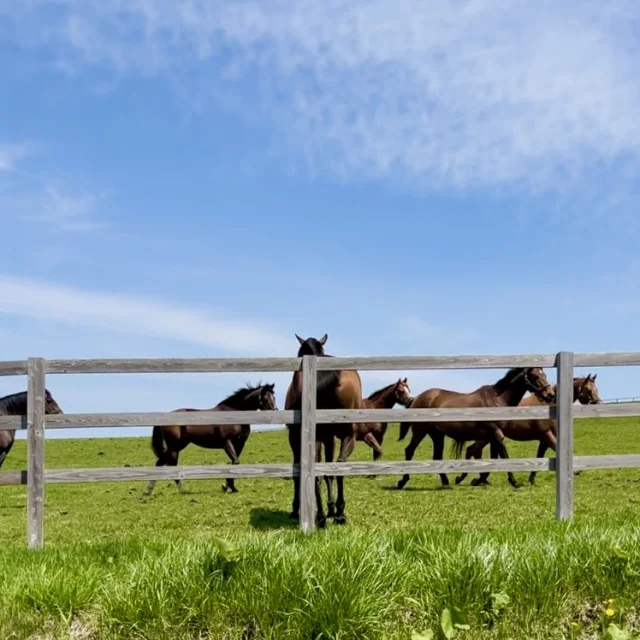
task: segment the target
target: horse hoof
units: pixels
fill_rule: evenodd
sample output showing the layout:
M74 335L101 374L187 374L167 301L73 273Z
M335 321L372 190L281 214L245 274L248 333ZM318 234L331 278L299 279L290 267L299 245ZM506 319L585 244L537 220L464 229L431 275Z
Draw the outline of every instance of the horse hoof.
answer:
M397 491L398 490L402 490L404 487L406 483L402 482L404 481L399 481L396 486Z
M225 484L223 484L222 487L221 486L223 492L226 493L228 490L228 486Z
M320 529L325 529L326 527L326 517L322 516L317 519L317 527Z
M455 478L455 485L459 485L464 479L463 477L459 476Z
M512 485L514 489L519 489L523 487L523 484L519 482L517 482Z
M345 525L347 521L346 517L344 514L337 516L334 519L335 524L340 525Z
M328 508L327 517L330 518L335 518L336 515L335 508L331 507Z

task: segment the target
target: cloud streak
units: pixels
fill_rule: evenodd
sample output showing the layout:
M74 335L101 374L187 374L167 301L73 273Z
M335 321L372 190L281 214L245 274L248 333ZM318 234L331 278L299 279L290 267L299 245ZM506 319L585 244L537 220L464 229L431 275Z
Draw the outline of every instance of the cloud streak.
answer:
M48 322L59 322L74 326L84 326L106 332L110 331L168 339L199 345L211 350L250 356L285 356L291 354L293 346L292 339L270 329L263 323L255 321L251 322L223 317L210 311L180 307L169 303L124 295L89 291L46 282L6 276L0 276L0 313L33 318Z
M639 46L633 34L640 15L639 7L626 0L572 3L474 0L426 3L421 0L336 0L320 3L309 0L274 0L270 2L115 0L63 1L35 0L11 5L11 33L23 46L55 46L60 68L77 71L91 67L106 67L120 73L193 75L201 92L203 81L213 88L213 99L228 100L252 119L263 118L277 125L286 147L305 157L311 167L349 179L392 179L415 187L466 189L524 185L532 191L572 189L618 162L638 164L640 136L636 123L640 97L636 60ZM237 88L238 79L251 88L249 97Z

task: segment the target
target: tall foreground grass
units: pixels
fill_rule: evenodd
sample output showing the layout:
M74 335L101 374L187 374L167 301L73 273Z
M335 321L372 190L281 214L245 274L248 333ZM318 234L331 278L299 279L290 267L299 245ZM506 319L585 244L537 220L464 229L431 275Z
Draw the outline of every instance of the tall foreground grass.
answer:
M477 533L435 528L413 532L353 532L345 527L307 536L294 532L243 536L222 544L219 540L157 543L130 542L74 546L34 552L12 549L0 553L0 638L246 638L326 639L411 638L413 633L443 637L443 631L466 638L576 638L588 630L600 638L606 620L632 629L634 609L640 605L640 520L618 524L595 522L571 526L553 525ZM469 624L467 631L442 623L447 608L455 621Z

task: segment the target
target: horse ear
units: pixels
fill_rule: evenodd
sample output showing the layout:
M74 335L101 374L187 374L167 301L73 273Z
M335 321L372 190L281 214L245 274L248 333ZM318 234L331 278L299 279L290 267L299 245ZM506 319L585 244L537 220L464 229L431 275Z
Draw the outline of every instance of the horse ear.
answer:
M323 337L318 341L320 344L324 346L324 345L327 341L328 337L329 336L325 333Z
M300 344L300 345L304 344L305 341L296 333L295 336Z
M408 381L408 379L406 376L403 381L406 385Z
M595 381L597 376L597 373L593 375L591 379L593 381Z

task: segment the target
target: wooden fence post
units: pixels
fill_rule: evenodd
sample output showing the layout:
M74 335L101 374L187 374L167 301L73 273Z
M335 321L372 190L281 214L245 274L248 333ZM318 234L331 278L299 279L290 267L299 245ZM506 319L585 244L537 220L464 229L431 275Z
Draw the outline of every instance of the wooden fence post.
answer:
M301 431L300 484L300 527L303 532L312 532L315 528L316 501L315 496L315 457L316 423L317 377L317 356L303 356L302 363L302 370Z
M573 484L573 412L574 396L573 379L574 373L572 352L559 352L556 359L557 375L556 410L557 439L556 456L556 520L568 520L573 514L574 491Z
M27 528L27 543L29 548L42 548L43 544L44 522L44 455L45 401L45 361L41 358L29 358L27 367L28 381L27 413L28 461L27 483L28 489Z

